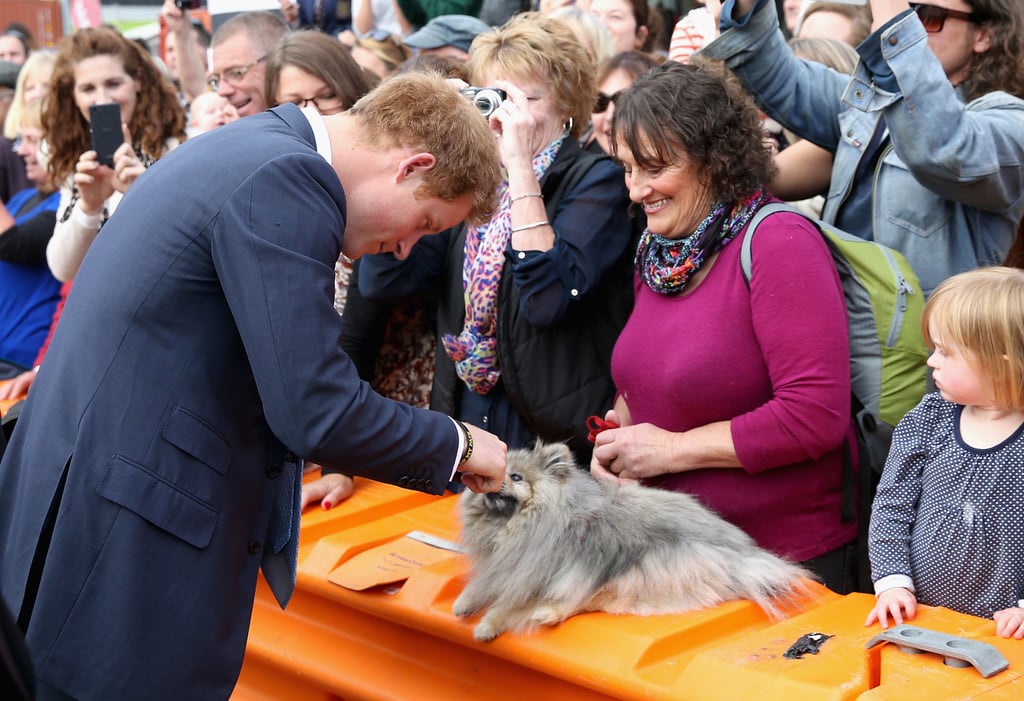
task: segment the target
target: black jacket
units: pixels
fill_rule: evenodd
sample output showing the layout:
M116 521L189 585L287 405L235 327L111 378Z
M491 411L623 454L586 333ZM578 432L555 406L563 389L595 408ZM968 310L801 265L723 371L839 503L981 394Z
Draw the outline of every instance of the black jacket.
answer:
M509 399L533 432L544 441L567 441L583 465L588 465L592 446L587 440L586 418L593 414L601 415L612 406L615 392L610 370L611 351L633 304L632 263L640 222L631 221L626 231L608 232L607 245L618 250L617 262L585 299L575 301L567 316L548 328L538 328L525 317L508 259L502 271L497 303L497 344L498 362ZM544 177L541 188L549 221L554 221L559 204L597 162L607 160L607 156L582 152L576 143L567 141ZM465 308L461 281L467 228L460 226L450 238L438 317L439 338L447 333L458 334L464 324ZM438 356L431 401L432 408L457 417L456 399L460 382L451 359L442 352Z

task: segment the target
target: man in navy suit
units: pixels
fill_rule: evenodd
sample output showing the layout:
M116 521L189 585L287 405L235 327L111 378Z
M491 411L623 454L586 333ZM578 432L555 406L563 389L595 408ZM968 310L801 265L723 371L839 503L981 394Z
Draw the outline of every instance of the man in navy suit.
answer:
M470 102L435 75L413 74L389 80L346 113L327 117L289 105L239 121L186 143L157 163L138 180L96 240L79 271L61 321L0 467L0 591L25 634L36 670L39 699L223 699L229 697L241 666L259 566L283 606L294 587L297 499L302 457L363 476L438 495L455 473L473 491L497 491L505 473L505 446L493 435L440 414L385 400L361 381L339 344L340 324L333 307L334 265L341 251L352 257L389 250L401 258L421 236L489 216L500 175L493 135Z

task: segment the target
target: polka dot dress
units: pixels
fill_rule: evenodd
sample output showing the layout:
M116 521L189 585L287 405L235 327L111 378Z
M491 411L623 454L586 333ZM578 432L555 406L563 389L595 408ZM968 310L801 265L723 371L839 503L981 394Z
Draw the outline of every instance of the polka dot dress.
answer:
M873 581L894 574L909 575L915 584L917 601L988 618L1000 610L1012 607L1024 596L1024 424L1002 443L986 450L965 445L958 431L962 406L947 402L937 393L929 395L899 423L872 508L869 541Z

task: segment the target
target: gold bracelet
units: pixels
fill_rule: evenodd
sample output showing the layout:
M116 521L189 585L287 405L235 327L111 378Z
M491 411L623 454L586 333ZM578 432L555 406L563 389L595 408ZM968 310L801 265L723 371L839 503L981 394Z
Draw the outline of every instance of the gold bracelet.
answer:
M541 192L530 192L532 193L527 193L517 196L510 198L510 204L520 200L536 197L541 199L543 196Z
M455 420L456 422L463 432L466 441L466 445L463 453L458 463L457 467L462 467L471 458L473 451L473 441L471 433L467 426L463 422Z
M546 220L544 220L521 226L517 227L513 227L511 230L511 233L515 233L530 229L548 225L550 223Z

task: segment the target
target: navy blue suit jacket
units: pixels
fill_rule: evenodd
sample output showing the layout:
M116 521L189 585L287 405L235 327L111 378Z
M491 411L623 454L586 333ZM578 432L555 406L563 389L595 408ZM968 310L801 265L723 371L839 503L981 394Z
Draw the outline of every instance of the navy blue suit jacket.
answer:
M340 253L346 213L344 193L334 169L316 152L312 130L297 108L290 105L231 124L183 144L138 179L93 244L76 278L57 331L0 468L0 590L14 614L27 610L37 587L28 582L31 563L45 561L26 635L40 680L78 699L225 699L230 693L241 665L259 567L283 459L288 452L352 473L440 495L451 474L459 446L458 430L448 417L386 400L369 390L340 346L340 320L333 307L334 265ZM56 515L50 544L40 543L48 512Z

